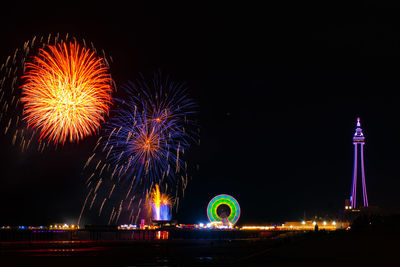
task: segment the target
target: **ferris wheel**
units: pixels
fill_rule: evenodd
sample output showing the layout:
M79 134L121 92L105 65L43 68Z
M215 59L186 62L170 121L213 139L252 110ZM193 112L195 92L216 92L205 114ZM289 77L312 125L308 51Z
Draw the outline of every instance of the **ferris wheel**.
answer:
M235 198L229 195L225 194L220 194L211 199L208 205L207 210L207 214L208 218L211 223L216 222L222 222L226 220L232 224L236 224L239 219L241 211L239 204Z

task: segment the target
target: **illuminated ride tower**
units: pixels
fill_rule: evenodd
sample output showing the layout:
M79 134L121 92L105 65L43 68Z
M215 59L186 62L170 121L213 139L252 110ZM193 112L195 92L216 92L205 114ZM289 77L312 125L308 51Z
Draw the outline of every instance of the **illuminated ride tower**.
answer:
M354 152L354 163L353 176L352 189L351 193L350 200L351 209L357 209L357 185L358 163L358 147L360 147L361 174L362 187L363 199L363 207L368 207L368 202L366 184L365 179L364 156L364 152L365 138L361 127L360 118L357 118L356 131L353 138Z

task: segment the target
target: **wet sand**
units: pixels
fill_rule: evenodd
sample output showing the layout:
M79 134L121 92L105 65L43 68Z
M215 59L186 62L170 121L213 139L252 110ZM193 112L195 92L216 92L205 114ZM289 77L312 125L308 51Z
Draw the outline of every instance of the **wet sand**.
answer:
M393 262L397 262L399 233L379 232L345 232L334 232L304 233L292 235L288 235L267 239L213 240L169 240L125 241L104 241L18 242L1 242L0 247L0 258L1 266L146 266L205 266L209 265L236 266L393 266Z

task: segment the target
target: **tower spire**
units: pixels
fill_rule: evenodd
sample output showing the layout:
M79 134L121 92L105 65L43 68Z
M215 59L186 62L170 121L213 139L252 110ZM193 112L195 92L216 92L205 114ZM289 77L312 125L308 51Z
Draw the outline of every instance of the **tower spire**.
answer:
M356 129L353 139L353 143L356 142L362 143L363 141L365 144L365 139L364 135L362 131L360 119L358 116L356 125Z

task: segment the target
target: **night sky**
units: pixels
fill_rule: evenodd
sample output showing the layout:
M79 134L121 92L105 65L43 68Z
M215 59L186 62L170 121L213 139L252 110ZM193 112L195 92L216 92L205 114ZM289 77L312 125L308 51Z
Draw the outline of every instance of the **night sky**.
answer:
M200 170L192 173L193 179L189 184L176 217L182 223L195 223L206 220L206 205L215 194L228 193L238 200L242 209L241 224L275 222L302 219L305 211L307 216L334 214L344 207L344 201L350 194L353 163L352 137L354 133L356 118L360 117L366 139L365 156L367 187L370 205L376 205L387 211L397 211L400 203L398 167L400 163L400 145L398 141L400 108L397 93L400 87L400 18L396 8L365 3L346 5L311 4L256 6L202 4L198 6L153 3L146 6L118 4L112 1L104 6L99 2L88 4L67 2L63 8L36 3L23 4L19 2L11 6L2 6L0 13L0 62L34 35L66 34L92 41L97 49L104 49L114 60L110 70L118 86L135 79L142 73L148 77L158 70L169 74L174 80L186 82L190 95L199 105L198 121L201 126L201 145L192 147L187 156L189 162L200 165ZM58 222L74 222L78 216L86 191L81 170L98 137L91 137L78 144L68 144L56 150L37 153L30 151L22 153L10 144L10 139L0 134L0 225L47 224Z

